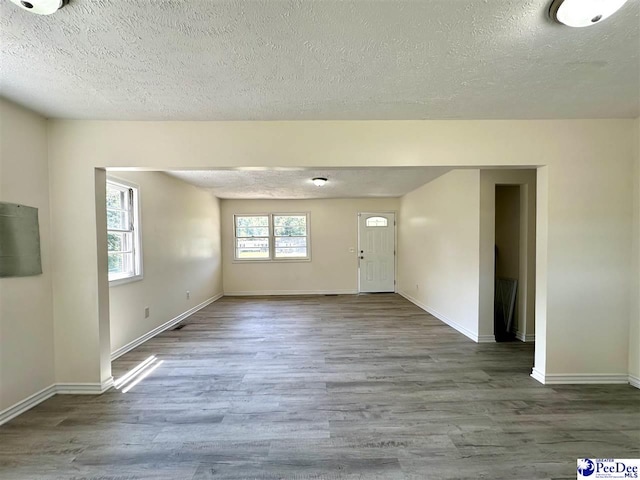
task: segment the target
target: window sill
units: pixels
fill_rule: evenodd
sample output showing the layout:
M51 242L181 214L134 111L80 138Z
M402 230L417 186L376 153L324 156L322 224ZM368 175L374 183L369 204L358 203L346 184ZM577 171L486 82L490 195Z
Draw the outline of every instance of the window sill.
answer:
M139 275L131 276L127 277L112 279L114 280L109 280L109 288L113 287L126 284L135 282L143 280L143 275L141 274Z
M261 259L263 260L255 259L248 259L244 260L238 259L234 259L232 263L237 264L268 264L291 263L307 263L311 262L311 258L292 258L290 259Z

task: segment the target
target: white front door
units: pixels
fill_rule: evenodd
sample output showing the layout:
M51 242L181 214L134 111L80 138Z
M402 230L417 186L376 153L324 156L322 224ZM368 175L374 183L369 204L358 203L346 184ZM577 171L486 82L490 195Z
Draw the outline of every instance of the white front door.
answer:
M359 263L359 292L394 292L395 288L395 213L359 213L359 245L358 249Z

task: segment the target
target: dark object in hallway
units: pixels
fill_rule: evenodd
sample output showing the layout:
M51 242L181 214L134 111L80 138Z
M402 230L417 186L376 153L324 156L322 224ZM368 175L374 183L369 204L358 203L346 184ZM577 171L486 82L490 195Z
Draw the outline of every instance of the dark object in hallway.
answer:
M512 331L514 311L517 288L517 280L504 278L496 278L495 287L494 310L494 330L495 338L497 342L511 341L515 340L515 335Z

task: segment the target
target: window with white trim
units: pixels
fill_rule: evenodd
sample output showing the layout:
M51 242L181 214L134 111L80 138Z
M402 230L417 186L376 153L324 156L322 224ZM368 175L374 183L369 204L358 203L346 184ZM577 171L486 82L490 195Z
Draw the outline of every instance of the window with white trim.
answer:
M242 261L310 260L309 233L309 213L277 214L243 215L234 215L234 234L235 248L234 259Z
M106 186L108 270L109 281L119 283L139 278L142 274L141 245L139 222L139 191L137 187L118 180L108 179Z

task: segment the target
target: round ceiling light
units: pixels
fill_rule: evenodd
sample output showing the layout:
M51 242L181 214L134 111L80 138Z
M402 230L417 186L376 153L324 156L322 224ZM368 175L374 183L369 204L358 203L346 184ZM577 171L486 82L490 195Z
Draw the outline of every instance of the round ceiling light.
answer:
M11 0L11 2L17 5L24 10L41 15L49 15L54 13L68 3L68 0Z
M312 180L312 181L316 186L320 187L325 185L327 181L327 178L323 177L314 177Z
M594 25L601 22L612 15L617 11L625 4L627 0L553 0L550 7L550 14L551 18L558 22L571 27L585 27Z

